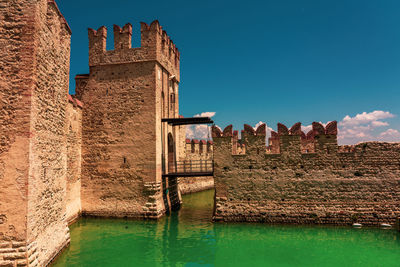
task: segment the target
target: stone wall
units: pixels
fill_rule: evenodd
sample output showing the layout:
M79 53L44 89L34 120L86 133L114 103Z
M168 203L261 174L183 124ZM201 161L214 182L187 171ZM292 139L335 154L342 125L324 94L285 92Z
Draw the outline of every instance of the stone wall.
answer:
M27 259L26 252L27 226L27 205L29 162L30 125L30 115L31 97L34 81L33 67L34 63L34 48L32 44L35 39L34 33L35 29L35 11L38 3L30 1L13 1L1 0L0 5L0 131L0 255L0 265L11 264L8 266L14 266L17 262L26 264ZM13 242L20 244L20 248L12 247Z
M82 110L83 106L82 102L72 96L68 95L67 118L67 181L66 204L66 216L68 224L70 224L76 220L79 216L81 211L81 196L80 192L81 188L81 155L82 133Z
M178 138L176 143L177 151L177 159L180 160L185 158L186 156L186 125L181 125L183 126L177 126L178 130ZM185 118L184 117L180 115L179 117L181 118Z
M62 247L69 243L69 233L65 217L66 171L67 166L66 113L69 74L70 40L71 31L54 1L40 0L31 1L0 1L0 42L2 48L0 54L1 114L0 118L2 135L0 149L0 192L0 265L18 266L31 265L29 266L46 265Z
M89 28L89 57L90 75L77 75L77 97L84 101L82 136L82 187L81 192L82 212L87 215L102 216L158 218L165 213L165 204L169 201L169 196L163 198L163 188L162 173L168 165L168 135L176 137L174 130L166 124L161 124L161 117L178 117L179 52L156 20L149 26L143 22L141 28L141 48L131 48L132 25L128 24L123 27L114 26L114 50L106 51L107 28L101 27L96 31Z
M30 160L28 206L28 245L33 244L28 254L36 249L37 253L37 259L40 264L46 264L59 250L69 242L69 232L66 221L66 207L65 203L67 158L66 121L67 94L69 86L70 38L71 33L57 7L54 1L40 1L36 22L38 27L37 31L35 63L36 67L34 88L32 93L31 126L32 137L30 144ZM29 261L33 260L35 254L31 254Z
M214 180L213 176L206 176L202 177L183 177L179 178L178 185L179 183L179 189L182 195L194 193L199 192L206 190L213 189L214 187Z
M246 147L246 153L242 155L233 155L233 138L232 127L228 126L222 133L218 128L213 128L216 197L214 219L228 221L251 221L277 223L287 223L350 224L356 222L368 225L376 225L380 223L394 223L400 212L400 144L372 142L363 143L350 147L337 147L337 122L332 122L325 127L318 123L313 123L313 130L308 135L313 144L311 150L309 142L302 142L301 124L294 125L289 131L283 124L278 125L277 142L279 149L265 147L265 125L261 125L257 130L245 124L242 140ZM303 153L307 149L315 152ZM279 150L278 154L270 152Z
M199 163L208 161L211 162L213 158L213 145L212 141L199 140L195 139L185 139L183 143L184 145L183 153L181 153L180 161L186 162L189 164L192 162L197 162ZM214 178L211 176L206 176L204 177L185 177L179 178L179 189L182 194L186 194L198 192L214 188Z

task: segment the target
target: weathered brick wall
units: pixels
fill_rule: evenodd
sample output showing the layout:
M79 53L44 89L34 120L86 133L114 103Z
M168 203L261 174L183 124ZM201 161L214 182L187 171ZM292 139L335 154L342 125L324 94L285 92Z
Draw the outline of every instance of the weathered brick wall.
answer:
M2 179L0 189L0 264L12 266L23 266L29 263L31 266L44 265L63 247L69 242L69 234L65 218L66 168L66 156L65 115L68 87L70 43L70 30L54 2L45 0L36 0L32 1L0 1L0 39L1 45L0 66L1 99L0 116L2 137L0 159L0 175Z
M280 153L265 153L265 124L256 130L246 125L243 139L246 146L246 155L232 155L232 133L230 128L222 133L217 128L213 128L216 198L214 219L229 221L254 221L278 223L315 223L348 224L357 222L368 225L375 225L379 223L394 223L400 212L400 143L382 143L374 142L362 143L352 147L351 152L342 153L343 149L337 146L336 125L334 121L325 128L318 123L314 123L312 137L316 153L302 153L304 145L301 140L300 124L288 130L284 127L278 127Z
M77 95L85 104L83 111L82 150L83 163L81 185L82 212L87 215L104 216L118 216L159 218L165 211L162 194L162 181L161 177L163 164L162 160L167 158L167 135L173 131L167 125L161 126L162 115L169 117L178 116L177 106L170 105L170 87L174 86L177 94L177 83L179 83L179 53L156 21L149 26L143 23L141 41L143 45L139 48L131 48L132 27L129 23L122 28L114 25L114 50L106 51L107 28L102 27L95 31L89 28L89 57L90 75L77 75ZM164 92L164 101L161 100ZM170 82L172 74L174 79ZM165 53L169 54L167 59Z
M183 161L188 163L193 162L204 162L204 167L206 161L212 162L213 156L213 146L212 141L196 140L187 139L182 142L185 146L184 151L181 155L180 161ZM179 189L182 194L187 194L206 190L214 188L214 179L211 175L206 177L183 177L179 179Z
M155 107L154 72L154 63L148 63L100 66L91 68L91 73L82 98L85 105L83 112L83 141L82 154L83 158L82 181L82 206L84 214L104 216L133 216L141 214L142 208L147 201L146 197L143 193L146 182L151 182L156 175L155 163L156 155L155 117L154 115Z
M186 125L181 125L183 126L178 126L178 136L176 144L177 146L177 157L179 160L183 158L185 158L186 154ZM178 116L181 118L183 118L183 116Z
M69 96L69 100L67 108L67 177L66 212L66 217L69 224L76 220L79 216L81 211L81 198L80 194L81 186L81 154L82 132L82 112L83 104L77 99L72 96Z
M27 207L27 188L29 168L30 116L31 97L34 81L33 73L34 65L34 48L31 44L35 41L34 31L35 11L37 3L30 1L16 1L0 0L0 133L0 256L0 265L9 264L13 267L15 262L26 263L26 247L27 227L26 223ZM25 251L18 252L17 248L12 247L12 242L23 242L22 247Z
M65 21L54 2L43 0L39 2L36 18L37 36L35 44L35 82L32 94L31 121L32 136L30 146L30 164L27 225L28 229L27 237L28 245L33 245L27 254L34 250L38 251L29 256L29 261L33 261L36 256L40 265L46 264L63 247L69 242L69 232L66 221L66 204L65 200L66 190L67 158L66 118L67 98L69 83L70 39L71 33Z

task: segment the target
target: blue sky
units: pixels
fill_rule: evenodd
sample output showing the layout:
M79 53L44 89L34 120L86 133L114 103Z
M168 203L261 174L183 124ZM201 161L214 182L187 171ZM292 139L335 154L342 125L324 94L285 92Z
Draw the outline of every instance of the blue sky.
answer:
M128 21L134 25L134 47L140 46L140 20L149 23L157 18L181 52L180 113L186 117L205 112L215 112L214 121L222 127L232 123L236 129L242 129L244 123L255 125L261 121L276 130L276 122L282 122L289 127L300 120L305 127L313 121L327 122L333 120L339 121L340 143L353 143L372 140L400 141L400 101L400 0L290 0L258 1L121 1L88 0L84 1L57 1L72 30L71 73L71 93L74 89L74 76L79 73L88 73L88 50L87 27L96 28L105 25L109 30L108 49L112 49L112 24L123 26ZM193 137L203 137L204 129L200 127Z

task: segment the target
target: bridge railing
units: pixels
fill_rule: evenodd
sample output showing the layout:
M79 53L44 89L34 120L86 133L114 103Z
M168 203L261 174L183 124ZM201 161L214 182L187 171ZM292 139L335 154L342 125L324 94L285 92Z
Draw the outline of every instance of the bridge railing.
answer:
M184 161L170 162L168 165L169 173L212 173L213 171L213 160L182 160Z

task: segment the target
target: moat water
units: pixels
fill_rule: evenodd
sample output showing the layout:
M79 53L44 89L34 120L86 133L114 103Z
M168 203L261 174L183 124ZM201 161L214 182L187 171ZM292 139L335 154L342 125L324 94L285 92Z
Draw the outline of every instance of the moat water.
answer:
M238 223L230 224L211 222L214 192L212 190L185 196L183 200L184 204L180 211L157 222L107 219L82 219L71 226L71 244L55 262L54 266L218 266L400 266L400 233L394 230L367 228L356 229L349 227L295 226Z

